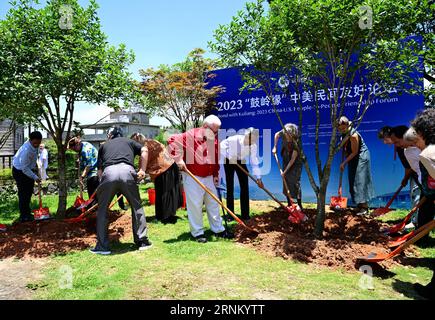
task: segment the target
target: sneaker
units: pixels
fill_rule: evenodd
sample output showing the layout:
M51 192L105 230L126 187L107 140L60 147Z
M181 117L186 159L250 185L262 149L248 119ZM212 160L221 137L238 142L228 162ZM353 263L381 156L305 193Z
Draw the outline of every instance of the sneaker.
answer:
M90 249L89 251L94 254L101 255L110 255L111 253L111 251L107 250L103 250L97 249L93 248L95 249Z
M415 226L413 222L411 222L405 226L404 231L407 232L415 229Z
M7 229L6 225L0 224L0 232L4 232L8 230Z
M225 230L225 231L219 233L215 233L215 236L220 238L227 239L232 239L234 238L234 234L232 234L232 233Z
M31 215L26 215L28 216L20 217L20 221L21 223L30 222L34 221L34 217Z
M152 247L152 243L147 239L146 239L142 241L139 246L138 250L140 251L144 251L150 249Z
M357 216L364 217L369 217L370 215L369 210L365 208L361 208L357 214Z
M231 222L235 220L234 217L233 217L230 215L225 215L224 218L227 222Z
M204 235L200 235L193 238L199 243L206 243L207 241L207 240Z

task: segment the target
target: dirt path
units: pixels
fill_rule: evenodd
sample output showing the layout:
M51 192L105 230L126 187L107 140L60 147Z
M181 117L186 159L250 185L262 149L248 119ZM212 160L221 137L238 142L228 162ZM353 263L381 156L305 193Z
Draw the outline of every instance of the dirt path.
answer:
M46 259L17 259L10 258L6 259L0 260L0 300L28 300L32 299L34 292L32 289L32 284L42 279L43 276L41 270L46 263Z

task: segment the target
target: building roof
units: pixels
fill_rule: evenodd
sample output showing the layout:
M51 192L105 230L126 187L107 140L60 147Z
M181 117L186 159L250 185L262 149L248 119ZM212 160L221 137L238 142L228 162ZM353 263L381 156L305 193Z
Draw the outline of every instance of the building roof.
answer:
M108 122L97 123L99 124L83 125L79 125L79 128L84 129L106 129L114 126L127 125L133 125L138 126L149 127L160 128L160 126L133 122L129 121L106 121Z

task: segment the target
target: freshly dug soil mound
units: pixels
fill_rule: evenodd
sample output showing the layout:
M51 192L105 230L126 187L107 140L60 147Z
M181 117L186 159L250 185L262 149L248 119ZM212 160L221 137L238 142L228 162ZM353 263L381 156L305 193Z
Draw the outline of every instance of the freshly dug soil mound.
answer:
M258 236L238 225L235 230L236 240L241 243L271 255L304 262L336 268L344 268L348 270L354 270L359 267L356 257L365 256L371 252L388 253L387 244L388 238L379 231L382 225L376 220L356 216L350 212L338 213L328 212L322 239L315 239L313 233L316 210L304 210L309 220L299 225L295 225L288 221L288 213L281 211L274 211L252 218L246 225L259 232ZM384 266L390 266L395 263L392 259L380 264Z
M18 223L8 227L7 231L0 233L0 259L12 257L22 258L29 257L46 257L55 254L63 254L75 250L83 250L94 246L96 242L96 219L95 216L85 222L77 223L71 223L61 220L51 220L27 223ZM109 228L109 236L111 241L117 241L127 233L131 233L131 216L128 214L123 215L118 212L110 212L108 215L110 223Z

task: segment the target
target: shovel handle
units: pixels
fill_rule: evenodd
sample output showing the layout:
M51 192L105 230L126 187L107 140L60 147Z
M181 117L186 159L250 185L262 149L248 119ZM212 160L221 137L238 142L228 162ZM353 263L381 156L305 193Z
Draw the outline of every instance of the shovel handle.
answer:
M392 204L395 199L402 189L404 187L401 185L397 190L390 200L389 201L386 206L386 208L389 208Z
M343 171L340 170L339 182L339 186L338 191L340 198L342 195L342 183L343 175Z
M77 168L78 176L78 180L80 191L80 197L83 198L83 187L80 177L81 177L80 162L80 155L78 155L77 160Z
M240 224L247 229L251 231L256 231L249 227L240 219L229 209L224 205L222 201L220 201L216 195L212 192L198 179L186 168L183 170L206 192L223 208Z
M291 195L287 182L283 176L281 176L281 177L283 181L284 187L286 191L288 199L289 199L290 205L293 205L293 201ZM281 173L282 171L283 173L281 165L278 158L277 154L275 152L274 156L277 163L278 167Z
M77 222L82 221L85 217L87 215L91 212L98 208L98 203L97 203L90 208L84 212L79 216L78 217L67 220L69 222ZM110 204L109 209L110 210L118 201L124 195L121 195L114 201Z
M405 249L419 240L429 233L431 230L435 228L435 220L431 221L425 225L423 227L420 232L416 233L412 238L408 240L393 251L389 254L389 258L393 257L397 255Z
M426 200L426 197L422 197L419 202L408 214L404 219L403 221L395 225L390 228L388 228L386 232L390 234L393 233L395 233L403 229L416 211L423 205Z
M287 210L287 207L281 202L268 190L263 186L263 187L260 186L255 178L246 170L239 164L238 163L234 163L239 167L239 169L243 172L257 184L257 186L267 193L270 197L282 207Z

